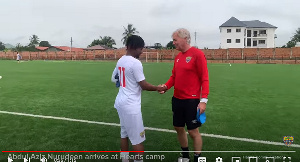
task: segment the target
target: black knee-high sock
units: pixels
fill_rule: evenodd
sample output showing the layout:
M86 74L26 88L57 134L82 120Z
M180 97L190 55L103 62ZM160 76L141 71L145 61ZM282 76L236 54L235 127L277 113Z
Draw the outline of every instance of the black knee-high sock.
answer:
M182 152L183 159L184 158L189 158L189 152ZM184 147L181 147L182 151L189 151L189 148L188 147L182 148Z
M198 157L202 156L201 155L201 153L199 154L194 154L194 162L198 162Z

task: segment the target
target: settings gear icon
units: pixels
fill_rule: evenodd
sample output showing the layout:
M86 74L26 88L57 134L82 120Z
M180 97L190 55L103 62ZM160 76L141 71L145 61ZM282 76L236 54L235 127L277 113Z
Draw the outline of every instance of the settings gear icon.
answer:
M216 162L223 162L221 157L217 157L219 158L216 158Z

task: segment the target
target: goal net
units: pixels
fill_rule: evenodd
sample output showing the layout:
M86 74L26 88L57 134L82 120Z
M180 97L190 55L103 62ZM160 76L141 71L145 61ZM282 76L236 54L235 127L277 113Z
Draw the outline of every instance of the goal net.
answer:
M143 61L144 62L159 62L159 53L157 52L143 52L140 56L139 60Z

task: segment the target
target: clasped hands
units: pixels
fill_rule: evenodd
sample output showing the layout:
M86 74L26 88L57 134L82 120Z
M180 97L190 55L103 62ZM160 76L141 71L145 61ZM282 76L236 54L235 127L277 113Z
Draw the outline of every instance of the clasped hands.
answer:
M161 84L157 86L157 89L158 93L163 94L167 91L167 86L165 84Z

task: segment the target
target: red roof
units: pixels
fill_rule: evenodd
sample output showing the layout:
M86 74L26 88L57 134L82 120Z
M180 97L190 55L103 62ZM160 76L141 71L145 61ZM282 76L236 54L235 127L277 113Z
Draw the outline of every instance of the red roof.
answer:
M37 49L43 51L48 49L50 47L43 47L37 46L39 47L34 47Z
M65 46L52 46L63 51L83 51L83 48L78 48L72 47L72 50L71 47Z

